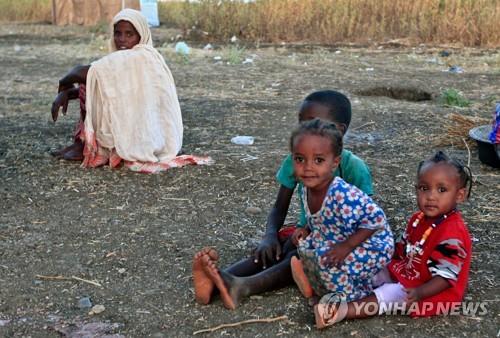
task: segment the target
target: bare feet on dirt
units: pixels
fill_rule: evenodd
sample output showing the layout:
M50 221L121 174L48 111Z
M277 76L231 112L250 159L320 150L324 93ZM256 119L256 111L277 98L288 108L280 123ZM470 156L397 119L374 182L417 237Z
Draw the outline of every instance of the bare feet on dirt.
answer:
M314 294L313 290L303 269L302 261L296 257L292 257L291 262L291 266L292 274L293 278L299 289L305 298L311 298Z
M218 289L220 293L221 298L224 305L227 309L234 310L237 306L239 302L243 289L241 282L238 282L238 277L235 277L223 271L219 271L214 261L212 261L208 255L203 255L201 259L203 266L205 272L213 282Z
M57 158L61 158L70 161L82 161L83 159L83 151L84 145L82 141L76 141L73 144L58 151L51 152L51 156L52 155Z
M206 305L210 302L210 298L214 287L214 282L208 277L203 268L203 265L201 259L204 256L208 256L210 260L214 261L218 261L218 254L213 248L205 247L200 251L196 253L193 259L192 269L194 289L195 293L195 298L198 303Z
M346 302L340 302L333 296L327 294L321 298L318 304L314 305L314 311L316 327L320 329L333 325L341 321L345 318L347 314L348 306Z

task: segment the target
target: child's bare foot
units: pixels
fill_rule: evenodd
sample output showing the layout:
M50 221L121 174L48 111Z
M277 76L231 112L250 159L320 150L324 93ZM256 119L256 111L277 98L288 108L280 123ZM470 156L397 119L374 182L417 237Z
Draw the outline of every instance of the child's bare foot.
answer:
M240 298L243 291L243 288L237 277L235 277L223 271L219 271L214 261L211 260L208 255L203 255L201 259L205 273L211 279L215 285L219 290L221 298L225 307L228 309L234 310L237 306Z
M293 278L299 289L305 298L311 298L314 293L312 288L303 269L302 262L295 256L291 258L291 269Z
M210 301L210 298L213 290L214 284L212 280L205 273L201 259L205 255L209 257L211 260L216 261L218 260L218 255L214 248L205 247L200 251L196 253L193 259L192 269L194 289L195 291L195 298L198 303L207 305Z
M314 306L314 311L316 326L319 329L321 329L339 322L345 318L347 314L347 310L348 306L346 302L337 302L337 298L336 300L335 297L330 297L330 295L326 295L322 297L319 303Z

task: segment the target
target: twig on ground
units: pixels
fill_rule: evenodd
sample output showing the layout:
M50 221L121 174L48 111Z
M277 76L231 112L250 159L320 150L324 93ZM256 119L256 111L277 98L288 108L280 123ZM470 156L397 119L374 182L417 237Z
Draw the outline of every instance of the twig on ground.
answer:
M161 197L160 199L164 200L168 200L183 201L190 201L190 199L186 198L182 198L166 197Z
M61 276L51 276L38 275L34 276L38 279L45 280L72 280L72 279L67 277Z
M96 282L89 280L84 279L74 276L70 277L75 280L87 283L98 287L102 287L102 285Z
M463 137L462 139L463 143L464 143L466 148L468 152L468 158L467 165L470 169L471 154L470 149L465 139Z
M482 209L491 210L499 210L500 212L500 207L483 206L482 206L481 207Z
M38 279L45 280L64 281L69 281L73 280L82 282L90 284L98 287L102 287L102 285L96 282L89 280L88 280L74 276L69 277L59 276L52 276L36 275L35 277Z
M368 122L362 125L352 128L351 131L358 130L365 127L369 125L375 124L375 122L373 121L369 121L371 122Z
M277 321L284 320L288 319L289 318L285 315L281 316L272 318L252 319L233 323L223 324L214 327L196 331L192 333L195 335L201 333L209 332L213 332L220 329L230 327L234 327L248 324L257 323L269 323Z

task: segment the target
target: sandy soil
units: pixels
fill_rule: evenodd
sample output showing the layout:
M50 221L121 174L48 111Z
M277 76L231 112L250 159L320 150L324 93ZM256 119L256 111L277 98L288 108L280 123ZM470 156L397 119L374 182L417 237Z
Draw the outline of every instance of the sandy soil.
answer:
M78 164L55 160L48 153L70 143L72 130L78 116L76 103L56 124L49 122L49 109L57 88L57 80L74 64L91 62L106 53L103 35L80 28L65 29L42 25L4 25L0 27L0 259L0 337L56 337L91 322L115 324L110 332L131 337L191 336L194 331L224 323L261 317L288 316L286 321L225 329L212 334L248 337L281 336L350 336L354 337L427 336L497 336L499 328L499 239L500 171L480 164L476 149L471 149L470 163L476 178L472 199L461 207L474 239L474 254L467 301L486 302L488 313L413 320L402 316L387 316L366 320L346 321L321 333L314 328L312 311L293 286L246 300L233 312L225 310L217 299L208 307L194 303L190 268L192 255L203 246L213 246L221 253L223 266L248 254L263 233L265 220L278 188L273 176L287 151L288 135L297 122L296 111L302 98L314 90L331 87L345 92L352 99L354 116L346 142L348 148L367 161L373 172L377 201L383 206L395 232L399 233L414 208L413 179L418 162L435 151L434 141L442 135L447 113L488 118L495 100L499 100L500 56L497 50L451 49L451 57L443 58L437 54L444 49L421 46L414 48L389 45L363 47L343 46L328 49L308 46L270 46L236 51L224 46L210 52L201 50L204 44L189 43L195 47L187 60L175 55L171 38L177 33L161 28L153 34L176 79L185 123L185 152L213 156L215 165L175 169L155 176L105 168L85 171ZM444 88L459 88L473 103L469 108L445 107L435 99ZM418 91L430 93L432 100L414 101L365 94L385 92L379 88L401 88L405 99L419 97ZM89 296L94 305L105 305L105 312L92 316L78 306L78 300ZM57 281L40 280L36 275L77 277L98 282L102 287L75 280ZM254 135L254 146L233 145L229 140L236 135ZM467 162L468 151L450 144L445 151ZM450 63L465 68L463 75L444 72ZM295 200L289 220L297 219L297 204ZM226 64L241 57L237 64ZM252 63L240 63L250 57ZM213 59L222 55L221 63Z

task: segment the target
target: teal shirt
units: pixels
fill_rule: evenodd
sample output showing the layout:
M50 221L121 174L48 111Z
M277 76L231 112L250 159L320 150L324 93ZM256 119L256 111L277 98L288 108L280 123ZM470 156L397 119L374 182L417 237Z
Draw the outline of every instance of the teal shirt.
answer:
M335 170L334 175L340 177L345 181L357 187L368 195L373 195L372 180L370 170L366 163L361 159L348 150L344 149L341 154L341 161L339 167ZM294 175L293 164L293 160L291 154L288 154L284 159L276 175L277 181L282 185L293 190L298 184L298 189L300 200L300 209L301 207L299 225L303 225L306 224L306 216L304 206L304 201L302 201L302 183L298 182Z

